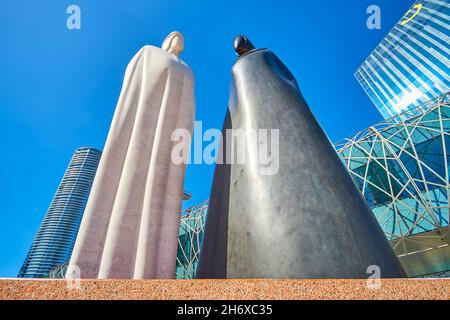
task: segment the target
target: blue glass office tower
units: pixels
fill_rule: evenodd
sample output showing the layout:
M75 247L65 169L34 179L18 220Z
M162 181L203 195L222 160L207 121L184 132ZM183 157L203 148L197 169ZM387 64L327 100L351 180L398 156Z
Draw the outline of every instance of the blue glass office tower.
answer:
M65 264L70 258L84 211L95 175L101 155L101 151L91 148L79 148L75 152L64 175L36 236L20 271L18 277L33 278L46 277L54 266Z
M413 6L388 34L356 71L355 76L384 118L388 119L399 114L406 118L424 110L416 108L425 102L442 95L450 90L450 4L448 0L420 0L415 2ZM411 108L411 113L404 112Z

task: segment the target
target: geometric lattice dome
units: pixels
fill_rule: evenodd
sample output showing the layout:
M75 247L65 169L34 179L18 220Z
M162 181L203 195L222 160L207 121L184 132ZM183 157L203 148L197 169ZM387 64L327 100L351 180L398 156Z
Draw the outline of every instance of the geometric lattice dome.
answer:
M184 210L181 215L179 236L178 241L178 247L176 269L175 277L178 279L192 279L194 278L200 252L203 235L205 221L208 204L208 199L206 201Z
M336 149L370 206L384 232L399 256L427 250L448 247L448 239L446 233L448 229L449 213L449 196L450 132L450 92L419 107L421 114L400 122L408 113L417 114L417 110L411 110L359 132L356 136L341 143L335 144Z

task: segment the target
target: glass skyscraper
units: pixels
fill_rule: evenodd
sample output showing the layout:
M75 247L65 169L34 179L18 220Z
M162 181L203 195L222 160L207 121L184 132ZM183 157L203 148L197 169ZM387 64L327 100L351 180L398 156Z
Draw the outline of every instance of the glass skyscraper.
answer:
M46 277L49 274L50 270L56 266L66 263L70 258L84 211L95 175L101 156L101 151L91 148L79 148L75 152L57 190L20 271L17 277L32 278Z
M401 120L423 111L416 107L449 91L450 90L450 4L447 0L419 0L414 3L412 7L405 15L393 28L357 70L355 76L384 118L388 119L399 114L403 115ZM409 113L404 111L411 109Z

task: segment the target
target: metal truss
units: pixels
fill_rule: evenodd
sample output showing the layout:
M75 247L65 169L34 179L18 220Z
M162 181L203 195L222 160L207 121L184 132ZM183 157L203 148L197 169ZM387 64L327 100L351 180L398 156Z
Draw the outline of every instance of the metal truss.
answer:
M450 146L450 92L416 108L391 118L360 132L352 138L335 144L336 149L370 206L385 234L399 257L410 254L448 246L447 234L449 217L449 206L448 202L450 190L449 180Z
M448 201L450 193L449 175L450 153L450 92L438 98L430 101L423 105L377 124L360 132L352 138L335 144L336 149L371 208L384 232L399 257L441 248L448 247L448 236L449 206ZM183 211L181 217L175 277L179 279L194 279L200 252L208 204L207 200ZM51 273L50 277L61 277L65 272L63 265Z
M195 275L197 265L200 252L203 235L205 221L208 204L208 200L187 209L182 212L178 242L178 247L175 278L180 279L193 279Z

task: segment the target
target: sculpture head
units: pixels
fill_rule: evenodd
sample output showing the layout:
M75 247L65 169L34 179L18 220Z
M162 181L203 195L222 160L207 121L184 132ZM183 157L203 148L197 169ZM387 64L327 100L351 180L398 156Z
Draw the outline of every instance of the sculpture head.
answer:
M169 34L165 39L162 45L162 49L178 57L183 50L184 48L184 39L183 35L179 32L178 31L174 31Z
M248 38L242 35L238 35L234 40L234 49L238 56L240 57L245 54L255 49L255 47L248 39Z

